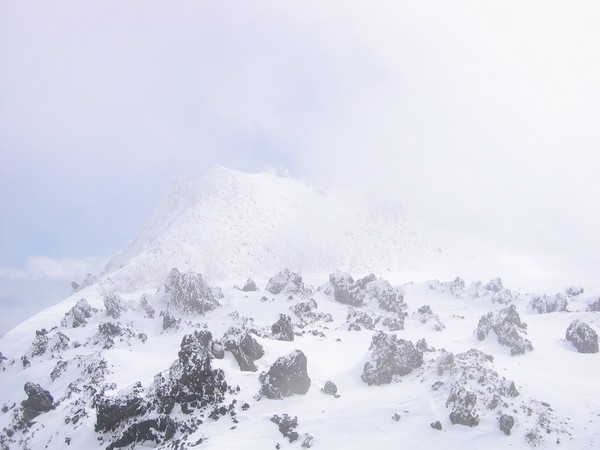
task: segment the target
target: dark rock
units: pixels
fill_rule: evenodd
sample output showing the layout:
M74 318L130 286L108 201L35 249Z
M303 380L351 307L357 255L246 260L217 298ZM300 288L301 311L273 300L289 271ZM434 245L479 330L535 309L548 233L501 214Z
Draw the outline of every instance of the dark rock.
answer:
M566 332L566 339L572 343L579 353L596 353L599 351L598 336L596 332L586 323L576 319L569 326Z
M303 294L306 290L302 278L299 274L292 272L288 269L286 269L274 275L267 283L266 290L274 295L282 293L287 294Z
M568 296L572 296L572 297L581 295L584 292L584 288L579 286L572 286L565 288L565 292Z
M533 349L531 342L523 336L526 334L526 324L522 322L514 304L499 311L495 312L490 312L486 315L482 316L475 331L478 340L484 340L490 331L494 331L500 344L505 345L511 348L511 355L522 354Z
M321 391L329 395L336 395L337 393L337 386L331 381L327 381Z
M174 436L177 430L177 424L174 420L167 416L163 416L158 418L148 419L135 423L126 429L122 436L107 447L107 450L112 450L116 448L122 448L137 443L142 443L147 441L151 441L155 444L170 441Z
M364 291L359 284L354 281L353 277L346 273L336 272L329 275L329 281L333 289L333 293L334 299L338 302L356 307L362 306L365 294Z
M61 321L61 326L66 327L70 327L75 328L86 325L88 319L98 312L98 309L91 307L87 301L87 300L82 298L67 312Z
M212 291L206 283L201 275L190 271L183 273L179 272L176 268L172 268L164 284L164 299L169 309L173 309L182 314L194 314L201 315L220 306Z
M114 293L104 296L104 304L106 311L107 316L111 317L114 319L120 319L122 312L128 311L123 300L118 294Z
M294 336L293 325L290 316L281 313L277 322L271 326L271 330L273 338L278 340L285 341L294 341Z
M510 435L515 422L514 417L511 415L502 414L499 418L499 427L505 434L506 435Z
M530 300L529 304L529 308L539 314L543 314L555 312L561 312L567 310L568 303L568 299L562 294L558 294L552 298L545 295L541 296L535 296Z
M435 421L430 424L431 428L438 430L442 430L442 425L440 421Z
M268 371L261 374L259 380L262 386L259 393L259 397L265 397L271 399L278 399L296 394L303 395L309 390L311 382L307 372L307 358L301 350L295 350L288 355L278 358Z
M454 424L459 424L471 427L476 427L479 423L479 417L477 409L477 395L473 392L469 391L459 384L456 383L452 386L451 391L446 403L447 408L450 404L454 405L449 417L453 425Z
M160 316L164 317L163 318L162 323L162 330L165 331L178 330L180 327L181 320L174 317L167 311L161 311Z
M445 371L447 371L453 368L455 363L454 357L453 353L444 351L437 361L437 371L439 375L443 375Z
M54 381L62 375L66 369L68 365L68 362L63 360L59 360L61 361L58 361L53 370L51 371L50 376L52 381Z
M361 377L363 381L370 385L388 384L398 377L406 375L416 368L420 367L423 362L423 356L421 352L416 349L412 342L397 338L395 334L387 334L383 332L377 332L373 335L369 350L369 360L364 364L363 373Z
M242 291L247 292L253 291L257 291L259 290L255 282L250 278L246 281L246 282L242 288Z
M373 330L375 326L375 321L368 312L352 308L348 308L347 322L349 331L359 331L363 329L369 330Z
M141 415L146 411L147 406L144 400L141 383L137 382L134 386L131 391L122 395L111 397L105 397L99 398L96 404L96 419L95 432L113 430L119 423L125 419Z
M302 448L311 448L313 444L314 437L310 434L309 433L305 433L304 438L302 444L301 443Z
M24 387L25 392L29 397L21 403L23 411L23 420L26 422L45 412L50 411L54 405L54 400L52 396L48 391L44 389L38 384L27 382Z
M393 420L397 422L399 422L401 418L401 415L397 413L394 413L392 417Z
M429 323L434 331L441 331L446 328L438 315L434 313L429 305L425 305L418 308L419 321L424 324Z
M278 428L282 435L288 439L290 443L296 441L300 435L294 430L298 425L298 421L297 416L292 417L287 414L284 414L281 416L276 415L272 416L270 420L278 426Z
M250 335L248 331L239 328L231 327L225 334L222 340L225 350L232 353L242 371L257 371L257 366L253 363L264 355L264 348Z
M297 316L300 321L299 327L301 327L312 324L319 321L328 322L333 322L333 317L328 313L322 313L317 310L317 303L313 298L305 302L300 302L290 306L290 310Z
M363 282L367 297L375 300L381 309L388 312L399 314L403 313L406 308L404 297L399 290L393 288L388 281L381 279L375 279L374 275L371 275L358 281L357 283L360 287Z
M155 395L157 400L159 413L170 414L175 404L180 404L183 410L193 410L194 406L201 407L222 402L228 386L225 380L224 373L221 369L212 369L211 362L212 357L211 348L212 335L208 332L196 331L183 337L177 359L166 372L156 375L154 379L155 385Z
M498 277L491 280L490 281L485 287L488 290L494 292L498 292L505 288L503 288L503 284L501 278Z

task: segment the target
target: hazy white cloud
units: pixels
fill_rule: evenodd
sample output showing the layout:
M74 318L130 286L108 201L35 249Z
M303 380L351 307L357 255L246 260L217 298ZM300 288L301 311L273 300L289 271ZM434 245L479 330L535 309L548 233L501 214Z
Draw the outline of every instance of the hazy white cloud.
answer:
M98 258L76 258L72 257L60 258L55 258L47 256L35 256L27 258L22 267L0 267L0 278L8 280L29 280L76 281L81 279L88 273L96 273L101 266L102 260Z

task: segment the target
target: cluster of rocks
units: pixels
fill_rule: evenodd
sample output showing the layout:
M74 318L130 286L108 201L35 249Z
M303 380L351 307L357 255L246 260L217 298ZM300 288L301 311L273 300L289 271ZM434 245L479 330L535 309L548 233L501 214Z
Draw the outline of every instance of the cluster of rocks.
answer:
M201 274L190 271L182 273L174 267L169 273L164 284L164 292L163 301L166 305L168 311L173 310L185 315L201 315L220 306L218 301L210 287L205 282Z
M293 325L290 316L285 314L280 314L278 319L271 327L272 337L277 340L286 341L294 341L294 336Z
M50 354L54 357L71 347L71 343L70 338L65 334L59 331L51 333L44 328L36 331L36 336L27 352L21 358L21 360L23 367L29 367L33 358L46 354Z
M115 346L118 342L123 343L129 346L134 338L144 343L147 341L147 335L136 331L131 324L127 324L115 321L98 323L97 332L86 341L86 345L99 346L105 349L109 349Z
M87 301L88 300L82 298L67 312L61 321L61 326L71 328L84 327L87 323L87 319L91 318L95 314L98 312L98 309L92 307Z
M560 312L567 311L568 301L567 297L563 294L559 293L552 297L545 295L534 295L531 299L528 305L529 309L538 313L539 314L543 314L555 312Z
M520 295L504 287L501 278L494 278L485 284L480 281L476 281L472 283L467 287L465 280L457 276L454 280L447 282L441 282L436 280L429 283L430 288L437 291L450 294L456 298L460 298L469 297L475 299L489 299L492 303L507 304L514 302Z
M105 296L103 300L106 313L107 316L115 319L119 319L122 313L128 310L124 300L116 293L112 293Z
M153 319L155 316L155 310L149 302L148 297L145 293L140 299L139 308L147 319Z
M579 353L598 353L599 349L598 336L596 332L586 323L576 319L569 326L566 332L566 339L572 343Z
M445 327L440 317L432 311L430 305L425 305L418 308L417 315L419 322L423 324L429 324L434 331L442 331Z
M492 331L496 334L498 342L503 345L510 347L512 355L522 354L533 349L532 343L525 338L527 325L522 322L514 304L495 312L490 312L482 316L475 331L478 340L483 341L488 335Z
M600 312L600 298L597 299L589 304L587 308L587 311L594 312Z
M290 306L290 309L298 319L298 326L301 328L320 322L333 322L333 317L328 313L324 313L317 311L318 307L317 302L312 298L307 301L295 303L294 305Z
M230 327L224 335L222 339L224 350L231 352L238 364L241 371L250 371L254 372L258 370L254 362L259 359L264 355L264 350L261 344L252 336L248 330L236 327Z
M364 364L361 379L369 385L375 385L388 384L394 381L398 381L399 377L407 375L417 368L421 366L423 362L423 354L415 346L411 341L400 339L395 335L379 331L374 334L369 348L368 359Z
M279 357L273 364L267 372L263 372L259 377L261 387L257 398L279 399L293 395L304 395L310 389L311 381L307 371L307 359L304 353L300 350L295 350L287 355Z
M54 400L50 392L42 388L39 384L28 382L23 386L28 398L21 403L22 409L22 419L24 422L28 422L43 413L50 411L54 406Z

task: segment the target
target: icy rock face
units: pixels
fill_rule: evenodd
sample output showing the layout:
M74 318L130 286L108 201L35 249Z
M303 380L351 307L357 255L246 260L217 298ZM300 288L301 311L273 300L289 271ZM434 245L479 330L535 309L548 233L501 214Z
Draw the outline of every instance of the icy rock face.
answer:
M586 323L576 319L569 326L566 332L566 339L572 343L579 353L598 353L599 350L598 337L597 333Z
M277 322L271 326L271 330L273 338L277 340L286 341L294 341L294 336L293 325L290 316L281 313Z
M537 295L533 297L530 301L528 306L531 310L535 311L539 314L544 314L548 313L557 312L567 311L568 299L562 294L558 294L552 298L545 295L541 296Z
M282 293L285 294L304 294L306 291L302 278L299 274L292 272L288 269L286 269L274 275L268 282L266 288L267 291L275 295Z
M246 292L257 291L258 291L258 288L255 282L250 278L248 278L248 279L242 288L242 291Z
M99 311L95 308L91 307L87 301L87 300L82 298L67 312L61 321L61 326L73 328L82 327L86 325L88 319Z
M212 345L212 336L210 332L201 332L197 331L183 337L177 359L166 372L156 375L154 379L155 385L155 395L157 400L159 413L169 414L173 409L175 404L179 404L184 413L211 404L216 404L222 402L228 387L223 370L212 368L211 361L214 356L211 351Z
M114 319L120 319L122 312L127 311L127 308L122 298L118 294L115 293L104 296L104 304L107 316L108 316Z
M224 350L232 353L238 364L241 371L249 371L256 372L257 368L253 361L260 359L264 354L264 349L250 334L247 330L242 329L235 327L230 327L222 339Z
M304 353L300 350L295 350L289 354L278 358L270 368L268 372L264 372L260 375L259 380L262 386L259 393L259 397L265 397L269 399L279 399L293 395L304 395L310 389L311 381L307 372L307 359Z
M423 356L421 352L416 349L412 342L397 338L395 334L387 334L381 331L374 334L369 348L368 360L364 365L361 379L369 385L375 385L388 384L395 380L401 376L407 375L417 368L421 366L423 362Z
M363 329L369 330L373 330L375 326L375 321L371 315L367 312L362 310L358 310L350 307L348 309L348 313L346 321L347 325L349 331L359 331Z
M26 422L45 412L49 411L53 408L54 400L52 396L48 391L44 389L38 384L27 382L24 386L25 392L29 397L21 403L23 411L23 420Z
M475 331L478 340L485 340L490 331L494 331L500 344L507 346L511 348L511 355L523 354L534 349L530 341L523 336L526 334L526 324L522 322L514 304L499 311L495 312L490 312L481 318Z
M182 273L174 267L170 272L164 284L164 295L163 300L169 309L172 308L182 314L190 314L201 315L220 306L212 291L206 283L201 275L190 271Z

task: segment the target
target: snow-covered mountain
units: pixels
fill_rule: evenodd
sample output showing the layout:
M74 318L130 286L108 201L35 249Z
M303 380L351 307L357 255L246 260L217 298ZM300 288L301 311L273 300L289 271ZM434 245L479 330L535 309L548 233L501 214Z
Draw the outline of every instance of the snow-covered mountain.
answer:
M215 448L396 448L401 445L413 448L598 448L600 444L600 401L598 337L600 326L600 284L568 285L563 280L581 281L573 270L559 274L476 242L411 221L389 199L352 199L275 173L247 174L219 167L198 181L178 182L151 220L98 277L89 277L69 298L27 320L0 339L0 448ZM488 276L494 269L503 279Z

